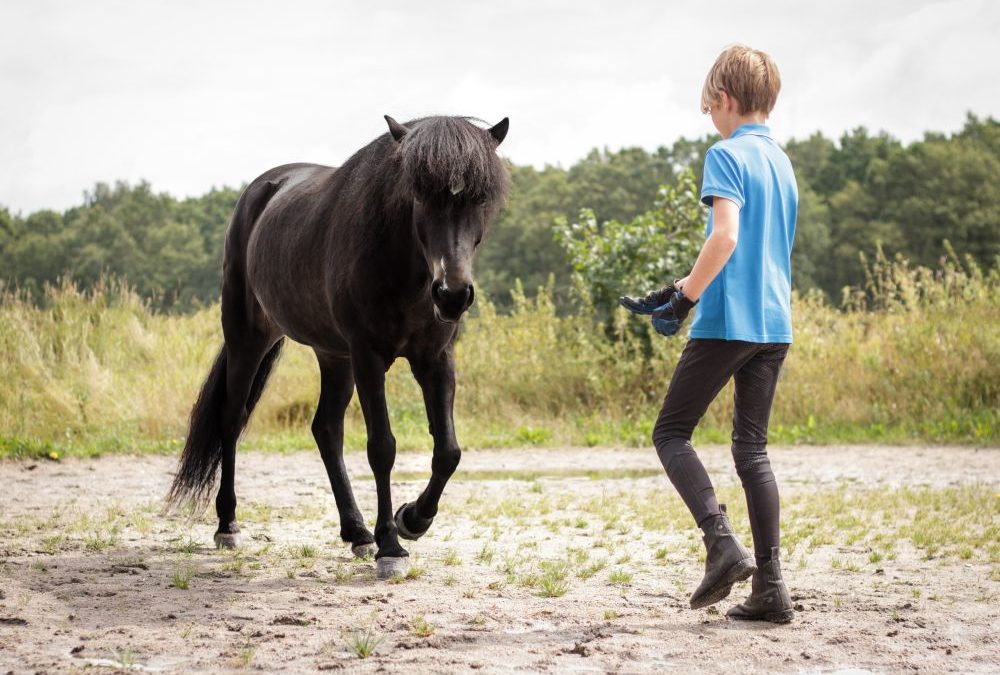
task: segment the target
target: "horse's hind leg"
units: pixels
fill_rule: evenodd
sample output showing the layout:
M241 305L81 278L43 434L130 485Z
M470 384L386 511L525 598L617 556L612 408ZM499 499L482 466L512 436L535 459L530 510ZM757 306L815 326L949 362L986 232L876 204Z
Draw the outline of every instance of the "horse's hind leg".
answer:
M240 545L240 532L236 520L235 467L235 454L237 441L265 382L270 368L280 346L265 336L255 333L251 333L234 340L232 334L227 334L227 350L226 395L222 415L222 442L220 487L216 499L216 509L219 520L219 526L214 538L217 548L233 548ZM269 354L274 349L274 355Z
M353 553L360 558L375 553L374 537L364 524L364 520L357 506L343 459L344 415L354 391L353 372L349 358L336 358L317 353L321 374L321 395L312 427L312 431L327 471L338 509L341 526L340 536L343 541L351 543Z
M413 373L422 389L431 433L434 440L431 477L427 486L415 502L404 504L396 513L394 518L400 537L414 540L426 533L436 515L440 498L447 483L459 464L461 451L456 438L453 417L453 409L455 390L455 370L452 350L450 346L432 359L411 358L410 362Z

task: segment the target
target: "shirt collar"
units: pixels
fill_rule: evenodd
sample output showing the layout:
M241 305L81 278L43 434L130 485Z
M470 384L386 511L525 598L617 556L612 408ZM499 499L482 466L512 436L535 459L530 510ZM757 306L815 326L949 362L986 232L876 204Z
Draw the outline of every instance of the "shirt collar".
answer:
M756 135L771 138L770 130L768 126L761 124L744 124L736 128L729 137L730 139L745 135Z

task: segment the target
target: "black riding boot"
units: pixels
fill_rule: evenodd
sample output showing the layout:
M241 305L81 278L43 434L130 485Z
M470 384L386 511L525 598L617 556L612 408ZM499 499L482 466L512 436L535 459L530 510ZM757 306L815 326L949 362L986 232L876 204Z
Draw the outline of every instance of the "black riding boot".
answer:
M704 537L707 553L704 578L690 599L690 606L694 609L703 608L718 602L728 596L734 583L747 579L756 571L755 559L736 537L727 516L725 505L720 505L722 514L714 517L703 526Z
M769 621L775 623L786 623L792 620L794 613L789 593L782 578L779 559L779 547L771 548L772 554L771 560L764 564L753 576L751 595L744 602L733 607L727 612L727 616L734 619Z

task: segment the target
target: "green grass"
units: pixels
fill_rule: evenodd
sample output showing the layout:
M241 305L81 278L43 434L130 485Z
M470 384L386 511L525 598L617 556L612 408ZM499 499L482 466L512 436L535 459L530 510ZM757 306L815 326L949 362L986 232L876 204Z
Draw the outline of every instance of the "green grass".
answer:
M611 585L625 587L630 585L633 579L633 574L623 569L615 569L609 575L608 580Z
M385 639L375 632L374 626L370 626L364 629L356 629L350 632L346 640L346 644L349 650L356 656L361 659L367 658L373 654Z
M188 590L190 586L190 581L193 575L193 573L191 569L187 567L182 567L175 570L171 579L171 587L181 590Z
M119 541L119 534L117 528L113 528L109 530L94 531L85 537L84 542L87 551L96 552L100 552L117 545Z
M769 428L773 443L879 442L884 443L950 442L989 445L1000 440L1000 331L1000 270L987 273L952 260L934 272L883 259L872 267L869 291L852 295L846 307L838 310L814 296L794 298L795 343L785 364ZM218 305L187 316L155 314L127 289L112 285L86 294L67 284L49 291L40 307L13 291L0 292L0 381L18 385L0 388L0 458L60 459L66 455L89 456L115 452L179 452L191 405L221 343ZM559 312L544 290L532 301L516 293L512 312L502 315L485 299L466 321L456 351L459 375L456 417L457 432L465 447L538 447L562 445L648 445L655 416L684 340L648 339L635 331L635 319L619 311L609 329L584 310L574 316ZM301 345L289 344L253 419L243 447L282 452L314 446L309 427L318 397L319 378L313 354ZM431 449L421 392L405 364L392 368L386 381L391 420L400 451ZM695 442L728 442L733 403L730 385L709 409L695 436ZM356 398L348 408L344 446L350 451L364 450L367 441ZM526 472L515 479L534 482L545 472Z
M429 637L434 634L436 628L434 624L428 622L423 614L419 614L412 619L410 623L411 629L413 633L416 637L424 638Z
M541 572L536 581L538 589L538 594L542 597L546 597L550 598L563 596L567 591L569 587L568 577L570 572L571 564L567 561L560 561L558 562L544 562L539 565Z

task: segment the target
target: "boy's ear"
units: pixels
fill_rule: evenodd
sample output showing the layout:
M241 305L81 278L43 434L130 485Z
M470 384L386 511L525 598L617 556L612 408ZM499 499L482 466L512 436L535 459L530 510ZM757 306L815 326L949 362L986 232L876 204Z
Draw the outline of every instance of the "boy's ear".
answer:
M719 92L720 104L721 110L727 113L731 112L731 108L733 100L727 92L723 90Z
M741 106L738 100L725 91L720 91L721 108L728 113L741 114Z

